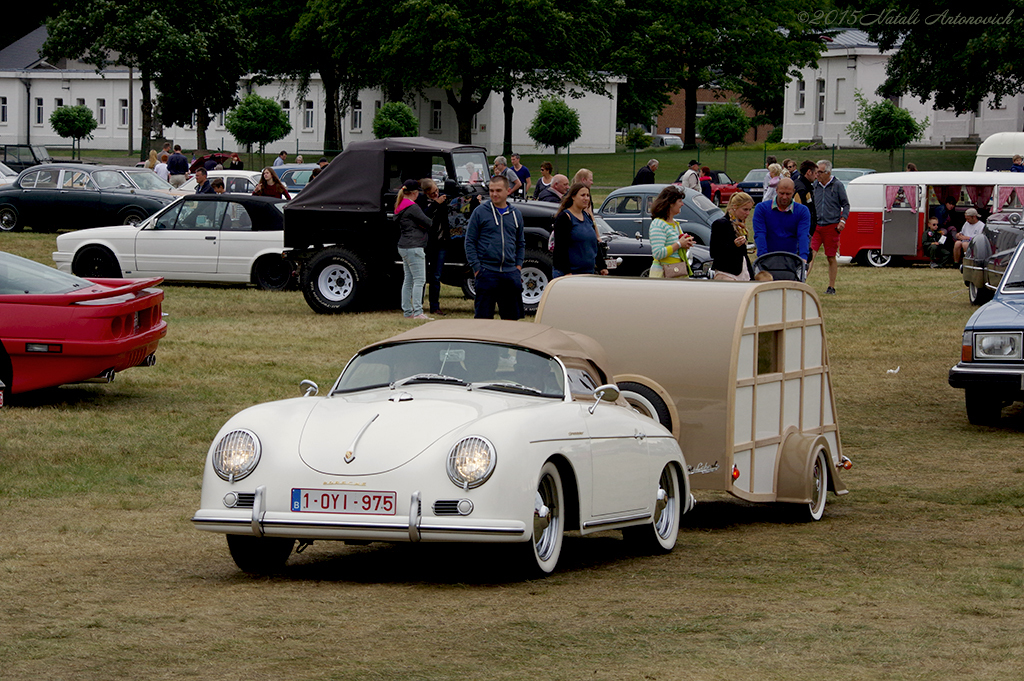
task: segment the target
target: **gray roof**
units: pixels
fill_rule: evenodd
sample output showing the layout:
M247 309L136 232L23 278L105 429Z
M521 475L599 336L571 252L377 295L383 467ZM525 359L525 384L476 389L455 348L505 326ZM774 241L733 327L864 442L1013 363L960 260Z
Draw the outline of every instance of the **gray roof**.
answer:
M828 43L827 50L838 50L858 48L871 48L878 49L878 44L870 39L866 32L858 29L838 29L839 32L832 36L832 42ZM897 41L896 48L902 43L902 39Z
M49 35L45 26L41 26L25 36L19 39L0 51L0 70L23 70L37 67L42 60L39 51Z

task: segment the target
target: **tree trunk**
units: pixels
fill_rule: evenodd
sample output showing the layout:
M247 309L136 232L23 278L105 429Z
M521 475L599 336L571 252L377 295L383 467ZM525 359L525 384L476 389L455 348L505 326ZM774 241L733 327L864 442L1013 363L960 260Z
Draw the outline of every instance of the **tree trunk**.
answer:
M503 114L504 120L503 141L502 154L508 157L512 154L512 130L513 114L514 110L512 100L512 87L508 82L503 90ZM512 74L508 74L509 81Z
M683 90L685 98L684 146L691 148L696 147L696 130L695 126L697 106L697 83L695 79L689 79L683 82Z
M472 144L472 129L473 117L483 109L485 103L491 92L490 88L485 88L478 93L478 99L474 100L473 95L476 88L472 78L462 82L461 94L462 98L460 102L453 89L446 89L446 100L455 111L458 123L459 135L458 143L463 144Z
M153 125L153 104L150 73L148 69L141 69L141 113L142 117L141 124L141 152L144 157L148 159L148 152L151 145Z
M324 88L326 124L324 134L324 154L342 149L341 144L341 108L339 104L340 80L336 74L321 72L322 83Z
M209 117L205 110L200 109L196 111L197 119L197 150L208 150L207 141L207 132L209 121Z

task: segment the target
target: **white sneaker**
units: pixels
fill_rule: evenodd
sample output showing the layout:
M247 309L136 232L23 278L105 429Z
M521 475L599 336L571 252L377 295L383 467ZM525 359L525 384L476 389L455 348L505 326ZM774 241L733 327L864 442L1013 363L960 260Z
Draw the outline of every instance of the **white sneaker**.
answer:
M433 318L421 313L421 314L411 317L412 319L419 320L425 320L427 321L435 319Z

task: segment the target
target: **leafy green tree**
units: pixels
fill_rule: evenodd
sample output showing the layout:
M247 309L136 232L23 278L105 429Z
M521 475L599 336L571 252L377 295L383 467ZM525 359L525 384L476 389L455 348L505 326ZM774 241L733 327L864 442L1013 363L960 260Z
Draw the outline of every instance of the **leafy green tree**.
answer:
M959 115L974 111L987 97L992 96L997 104L1005 97L1016 95L1024 89L1024 53L1019 36L1024 35L1024 7L1016 0L994 2L973 9L953 0L937 0L922 6L890 0L840 0L839 5L874 40L882 51L894 50L886 64L887 78L875 93L883 97L911 94L923 102L934 96L935 109L951 109ZM965 21L964 17L988 19L978 23Z
M626 133L624 137L624 144L627 149L644 149L650 147L653 141L653 137L645 132L643 128L639 127L632 127Z
M928 125L928 117L920 121L915 120L907 111L899 108L890 100L882 100L869 104L860 90L855 90L855 98L858 108L857 118L847 126L847 132L854 140L862 143L874 150L889 152L890 171L894 169L894 151L913 141L921 139Z
M83 105L60 107L53 111L49 119L51 127L59 136L72 138L72 154L74 158L74 150L77 143L80 157L80 139L93 139L92 132L97 128L98 124L89 108Z
M153 129L153 100L151 87L154 78L162 68L163 40L174 31L163 12L167 4L151 0L135 0L125 3L114 0L83 0L69 5L47 21L48 37L42 48L43 55L52 62L64 58L81 60L101 70L114 65L138 69L141 82L142 138L141 150L146 151ZM176 65L182 69L189 69L188 63ZM129 148L132 147L132 131L129 131Z
M528 135L535 141L538 146L552 146L556 156L560 147L568 146L582 134L578 112L570 107L561 98L548 98L541 101L536 114L528 130Z
M416 136L419 131L419 124L414 113L410 107L402 102L389 102L382 105L375 115L373 122L373 132L375 137L379 139L387 137L403 137Z
M236 140L248 146L258 145L261 156L267 144L283 138L291 131L292 127L284 111L276 101L250 93L240 102L238 106L227 114L225 123L228 130Z
M704 115L696 124L697 130L700 134L703 141L714 147L723 147L725 151L724 170L728 171L727 162L729 146L743 141L750 126L750 120L741 107L734 103L717 104L706 107Z

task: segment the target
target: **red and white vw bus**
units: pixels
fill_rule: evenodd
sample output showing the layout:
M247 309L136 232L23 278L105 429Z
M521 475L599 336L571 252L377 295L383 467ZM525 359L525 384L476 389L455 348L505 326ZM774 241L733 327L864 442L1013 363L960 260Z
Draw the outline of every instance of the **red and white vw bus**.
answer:
M920 172L877 173L855 178L846 186L851 208L850 217L841 236L839 253L863 264L882 267L899 262L928 262L930 258L922 251L922 235L928 216L950 196L956 200L957 224L963 224L965 211L972 206L978 210L984 222L990 214L1006 210L1021 210L1024 197L1024 173L996 172L926 171Z

